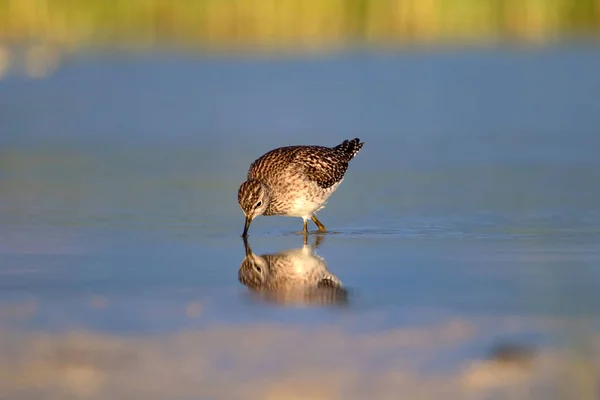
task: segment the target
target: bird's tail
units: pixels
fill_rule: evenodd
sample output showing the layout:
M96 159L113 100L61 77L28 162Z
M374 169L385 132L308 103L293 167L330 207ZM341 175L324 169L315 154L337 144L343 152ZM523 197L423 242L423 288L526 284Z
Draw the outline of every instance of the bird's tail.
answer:
M360 142L360 139L356 138L352 140L346 140L342 143L333 148L345 154L348 158L350 160L356 156L363 146L365 142Z

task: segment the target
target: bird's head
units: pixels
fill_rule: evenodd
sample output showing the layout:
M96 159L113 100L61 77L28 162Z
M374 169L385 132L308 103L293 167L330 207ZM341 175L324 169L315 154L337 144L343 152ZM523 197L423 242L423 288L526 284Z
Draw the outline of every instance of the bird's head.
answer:
M238 191L238 201L240 206L246 217L244 229L242 236L247 236L248 229L252 220L266 211L270 203L271 197L271 192L268 186L262 182L257 180L248 180L242 183Z
M246 255L242 263L238 272L238 278L241 283L253 290L259 290L266 283L269 273L269 265L266 259L253 253L249 245L246 237L243 238Z

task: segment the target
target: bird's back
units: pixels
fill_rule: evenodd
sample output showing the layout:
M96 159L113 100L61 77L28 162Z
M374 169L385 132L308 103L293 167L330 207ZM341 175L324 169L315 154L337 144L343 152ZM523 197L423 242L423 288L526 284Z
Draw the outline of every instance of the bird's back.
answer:
M349 161L359 152L363 145L358 138L350 141L347 140L335 147L313 146L290 146L278 148L270 151L260 157L251 164L248 174L248 179L256 179L271 183L280 179L287 174L297 174L314 183L323 189L329 188L342 180L347 169Z
M266 153L254 161L249 168L247 179L269 180L268 178L277 176L280 173L294 163L295 160L298 153L302 151L302 148L313 147L318 147L316 146L287 146L274 149Z

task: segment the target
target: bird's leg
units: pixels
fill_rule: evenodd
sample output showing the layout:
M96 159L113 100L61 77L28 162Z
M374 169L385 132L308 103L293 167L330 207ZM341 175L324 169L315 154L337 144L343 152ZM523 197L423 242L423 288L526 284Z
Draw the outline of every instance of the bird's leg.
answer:
M303 222L303 231L304 235L307 235L308 233L307 219L304 219Z
M312 221L316 224L319 230L319 231L324 232L326 231L326 227L317 219L315 215L312 215L311 217Z
M304 247L308 246L308 237L307 233L304 233L303 236L303 245Z
M314 241L313 249L317 249L321 244L323 240L324 236L322 235L317 235L316 238L315 243Z

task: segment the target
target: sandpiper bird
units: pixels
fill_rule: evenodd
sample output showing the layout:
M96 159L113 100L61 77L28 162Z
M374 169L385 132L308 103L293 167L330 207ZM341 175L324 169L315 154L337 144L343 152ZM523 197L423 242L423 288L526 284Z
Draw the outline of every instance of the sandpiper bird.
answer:
M266 153L251 164L246 181L242 183L238 191L238 201L246 217L245 224L242 236L246 237L252 220L260 215L270 216L275 215L300 217L304 220L303 233L308 233L307 221L310 217L321 232L327 228L317 219L315 213L324 207L328 199L341 183L349 163L361 149L364 143L356 138L333 147L313 146L292 146L277 148Z
M315 250L322 240L322 236L318 236L314 245L308 247L305 235L304 246L300 248L283 251L273 254L256 255L252 251L245 237L244 241L246 256L243 261L238 272L238 279L243 284L255 295L265 300L285 305L343 305L348 303L348 293L338 278L330 272L324 259L316 254Z

